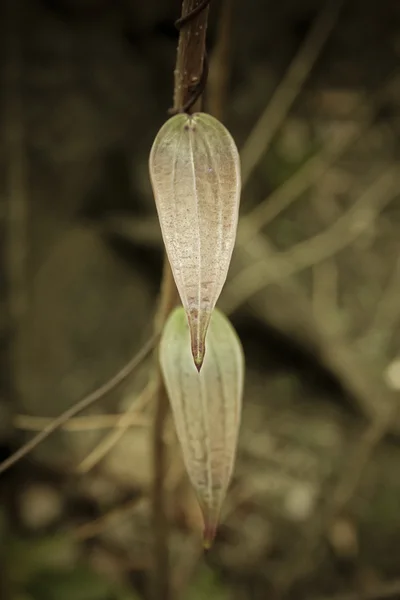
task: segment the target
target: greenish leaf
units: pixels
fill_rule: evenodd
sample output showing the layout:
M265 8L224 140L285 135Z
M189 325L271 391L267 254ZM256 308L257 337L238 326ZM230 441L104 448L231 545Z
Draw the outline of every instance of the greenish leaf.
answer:
M170 401L178 438L180 443L187 472L197 495L204 517L204 540L206 546L210 545L214 537L222 504L228 488L234 465L241 413L244 373L244 358L241 343L229 320L217 308L212 314L207 335L207 351L201 371L197 371L193 363L189 345L190 335L186 317L183 308L177 308L171 314L165 326L160 343L160 362L166 387Z

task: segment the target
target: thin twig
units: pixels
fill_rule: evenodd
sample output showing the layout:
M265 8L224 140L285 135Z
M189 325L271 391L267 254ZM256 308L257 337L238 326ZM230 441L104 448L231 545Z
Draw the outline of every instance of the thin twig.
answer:
M303 44L291 64L289 68L263 113L252 130L241 152L242 172L242 182L244 187L261 158L268 148L273 138L282 124L319 56L322 49L334 28L338 18L344 0L328 0L313 24Z
M91 393L50 422L46 427L20 448L7 459L0 464L0 474L4 472L35 449L44 440L51 434L61 427L70 419L79 413L88 408L123 382L143 361L148 356L158 340L159 335L155 334L149 339L131 361L124 366L116 375L102 386Z
M121 415L114 429L103 439L98 443L95 447L81 462L77 468L77 472L84 473L90 470L104 458L106 454L112 450L112 449L124 435L131 425L130 420L132 411L139 411L150 402L154 395L154 385L151 379L139 397L132 400L125 413Z
M241 218L239 225L238 242L244 244L286 209L327 172L333 164L337 163L349 148L363 136L368 135L376 115L376 109L371 111L370 103L361 102L354 110L354 128L336 142L328 140L320 150L306 161L299 169L246 215ZM376 106L380 106L385 100L392 86L392 78L389 78L372 100ZM365 115L362 120L358 121L360 114Z
M133 412L121 414L104 414L78 417L72 418L61 426L60 429L70 432L95 431L105 429L124 428L127 422L129 427L135 426L138 427L144 427L150 424L150 419L139 412ZM13 418L13 423L16 428L27 431L40 431L49 424L53 422L54 418L46 417L40 417L22 414L18 414ZM127 421L121 422L121 417L125 415Z
M349 346L348 342L339 335L332 336L318 328L312 316L312 308L302 285L293 277L279 279L279 272L273 270L275 284L261 288L259 294L248 297L249 306L261 323L294 339L312 353L326 370L332 374L346 392L346 398L352 401L358 411L368 420L374 422L380 412L380 407L393 402L398 404L398 394L386 386L382 378L382 373L372 361L362 365L359 351ZM276 249L266 236L255 235L251 242L236 249L236 255L239 265L247 265L249 261L258 261L265 260L266 264L275 265ZM400 409L390 424L390 433L400 437ZM222 306L228 312L230 307L234 309L235 303L224 297Z
M198 8L203 5L202 0L183 0L181 20L186 22L180 28L180 32L175 72L174 97L174 111L179 112L187 105L191 98L194 87L200 83L204 72L205 52L206 50L205 45L209 8L205 5L203 10L198 13ZM198 103L189 110L194 113L202 101L199 99ZM195 15L187 21L188 15Z
M398 192L399 178L397 168L389 167L353 204L349 210L340 217L331 227L309 239L294 246L287 251L278 253L272 257L266 257L258 262L249 266L237 275L227 284L225 292L229 300L224 306L227 311L235 310L252 296L273 282L290 276L330 257L342 250L357 239L374 221L381 210L392 201Z
M366 120L336 143L327 142L322 149L309 159L288 179L277 188L250 212L241 219L239 226L238 239L240 244L244 244L269 223L285 210L330 169L330 167L342 157L352 144L356 142L366 131L373 118Z

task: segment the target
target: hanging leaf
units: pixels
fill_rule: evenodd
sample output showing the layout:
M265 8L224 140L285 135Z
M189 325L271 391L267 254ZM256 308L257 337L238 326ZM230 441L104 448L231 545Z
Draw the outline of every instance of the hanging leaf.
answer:
M172 312L165 326L160 343L160 362L186 469L197 495L204 516L204 542L206 547L210 546L215 534L222 503L226 494L233 470L241 415L244 372L244 358L241 343L229 320L217 308L212 314L207 335L207 352L201 372L196 371L190 351L189 336L189 329L184 309L180 307Z
M240 195L240 164L238 150L228 130L216 119L204 113L198 113L193 115L180 114L173 117L164 124L157 135L150 154L149 166L152 185L164 242L176 284L189 321L192 352L196 368L200 370L204 357L206 332L211 315L226 279L236 236Z

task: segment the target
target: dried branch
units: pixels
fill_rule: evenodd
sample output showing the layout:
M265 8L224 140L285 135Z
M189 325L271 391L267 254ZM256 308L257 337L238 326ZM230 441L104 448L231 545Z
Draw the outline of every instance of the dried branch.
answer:
M289 277L334 255L355 241L361 233L370 227L377 217L381 210L395 198L398 192L399 184L398 169L391 166L356 200L348 211L339 217L331 227L311 238L294 246L287 251L278 253L273 258L265 257L257 263L251 265L233 278L226 287L227 294L230 299L225 306L226 311L234 311L250 297L266 286L280 279Z
M143 361L148 356L158 340L159 335L155 333L146 343L130 362L125 365L116 375L102 386L91 393L50 422L36 435L7 459L0 464L0 474L4 472L35 449L44 440L51 434L64 425L68 420L89 407L114 389L124 381Z
M243 244L253 236L285 210L330 169L332 165L342 157L352 144L356 142L367 130L372 120L372 116L370 120L366 120L336 143L328 141L318 153L310 158L288 179L259 204L249 213L242 217L239 227L238 237L239 243Z
M131 412L122 414L104 414L87 416L71 418L60 427L63 431L74 432L88 431L119 428L124 429L126 426L131 427L135 426L142 427L148 426L150 422L149 418L136 411L136 404L135 406L135 412ZM27 431L40 431L55 420L51 417L39 417L22 414L18 414L13 418L13 423L16 428ZM125 416L125 420L122 422L121 416Z
M204 0L183 0L181 19L177 22L180 32L175 73L174 98L173 112L191 111L199 109L201 98L196 92L202 84L204 85L206 47L205 43L208 18L208 2ZM155 538L155 556L153 580L153 597L157 600L167 600L171 597L168 548L168 525L165 510L165 494L166 456L163 436L168 407L168 399L160 371L158 369L156 383L157 406L153 436L154 482L152 499L153 503L153 522ZM159 308L156 317L156 327L162 328L169 314L177 301L177 293L168 259L165 254L164 261L164 269ZM195 96L196 100L191 107L191 99Z
M199 85L204 74L206 50L205 44L209 10L208 5L210 3L203 0L183 0L182 5L182 12L179 26L180 32L175 73L174 100L174 111L181 112L191 99L195 87ZM194 106L187 112L193 112L198 107ZM193 13L194 17L190 17Z
M142 392L139 397L132 400L125 413L120 416L113 431L98 444L82 461L77 468L78 472L84 473L90 470L104 458L107 453L111 451L131 425L131 417L133 411L139 411L150 402L154 395L154 385L151 380Z
M256 295L246 297L251 313L262 323L300 344L316 358L324 368L333 375L347 394L347 399L351 401L363 416L373 423L379 415L381 406L398 404L398 394L387 388L382 378L382 373L377 369L375 364L363 364L358 351L349 346L348 342L337 335L333 337L320 330L312 316L312 308L303 287L293 277L281 279L275 269L270 280L276 283L259 289ZM277 251L266 236L254 235L245 245L239 244L236 248L236 257L233 266L237 270L246 268L249 263L264 260L266 264L274 265ZM390 433L400 436L400 410L390 424ZM226 287L224 295L225 305L229 308L231 301ZM268 266L262 277L269 273ZM233 295L238 290L232 289ZM232 307L236 304L234 299Z
M299 169L245 216L243 216L239 224L238 241L241 245L245 243L286 209L325 174L333 164L337 163L350 147L362 137L368 134L375 118L376 110L371 110L369 104L362 102L354 110L354 128L345 135L338 141L328 140L318 152L307 160ZM374 97L375 106L379 106L386 100L394 80L390 78ZM359 114L366 115L359 121Z

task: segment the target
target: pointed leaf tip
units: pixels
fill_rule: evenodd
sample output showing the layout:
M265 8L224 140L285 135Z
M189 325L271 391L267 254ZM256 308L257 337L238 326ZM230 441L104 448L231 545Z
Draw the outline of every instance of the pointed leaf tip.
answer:
M200 372L204 359L206 348L206 337L211 315L211 311L205 311L199 315L199 312L196 308L189 311L187 316L191 341L191 349L194 363L198 372Z
M213 522L209 522L205 521L203 532L203 546L205 550L210 550L214 542L216 535L218 523L219 518Z
M212 547L214 542L215 536L215 532L210 534L209 532L204 531L203 538L203 547L205 551L209 551Z
M239 154L233 138L223 124L213 117L202 112L192 115L180 114L173 116L162 126L155 139L150 153L149 164L150 176L165 247L179 294L189 320L193 347L199 339L204 344L210 317L226 279L236 237L241 187ZM195 351L193 356L197 369L201 368L201 351Z
M200 373L195 368L191 351L189 327L184 309L180 307L172 312L165 326L160 342L160 363L170 402L178 439L180 444L186 469L199 501L204 521L204 546L210 547L214 538L222 505L229 485L234 466L241 413L244 372L244 360L242 348L238 337L228 319L216 308L212 314L207 336L207 348Z
M199 374L204 361L205 351L205 344L203 343L196 344L196 342L193 346L193 340L191 344L191 349L194 362L194 363Z

